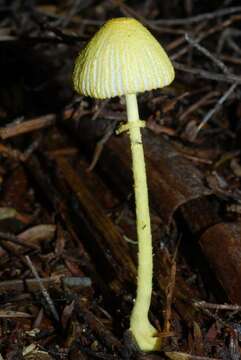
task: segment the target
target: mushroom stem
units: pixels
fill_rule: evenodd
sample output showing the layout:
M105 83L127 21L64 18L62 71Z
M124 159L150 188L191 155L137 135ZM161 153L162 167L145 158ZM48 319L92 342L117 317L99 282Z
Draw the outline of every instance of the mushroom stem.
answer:
M146 351L156 350L160 348L160 340L157 336L157 330L153 327L149 321L148 316L151 301L152 287L152 274L153 270L152 247L152 242L150 218L148 195L145 164L144 154L140 126L138 126L139 116L136 94L126 95L127 117L128 118L132 158L134 182L134 187L136 207L137 235L138 239L138 263L137 286L136 300L132 312L130 322L130 329L135 339L141 350ZM137 126L133 124L135 122Z

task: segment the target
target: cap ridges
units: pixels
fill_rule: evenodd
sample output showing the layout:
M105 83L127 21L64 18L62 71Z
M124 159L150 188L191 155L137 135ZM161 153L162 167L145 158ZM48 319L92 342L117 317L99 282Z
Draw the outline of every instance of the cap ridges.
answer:
M174 78L174 69L167 55L159 43L153 36L141 23L134 19L122 17L110 20L105 23L81 52L76 60L73 77L74 85L76 91L81 94L97 98L107 98L129 94L142 92L166 86L170 84Z

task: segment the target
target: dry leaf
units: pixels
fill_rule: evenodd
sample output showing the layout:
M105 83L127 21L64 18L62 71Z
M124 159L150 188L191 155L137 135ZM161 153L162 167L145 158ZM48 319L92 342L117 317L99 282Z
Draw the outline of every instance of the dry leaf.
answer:
M45 351L39 350L38 345L34 344L32 344L24 348L22 353L25 360L53 360L53 358Z

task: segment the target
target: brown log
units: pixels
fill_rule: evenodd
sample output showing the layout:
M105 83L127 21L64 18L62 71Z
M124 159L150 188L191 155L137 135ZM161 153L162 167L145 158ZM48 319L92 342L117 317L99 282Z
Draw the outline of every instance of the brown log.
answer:
M148 180L148 184L150 192L151 204L156 210L165 224L169 224L175 211L182 205L191 200L206 196L211 194L211 190L204 185L202 173L189 161L182 156L170 143L160 136L156 136L147 129L143 129L143 134ZM129 190L132 183L131 164L129 138L127 134L119 136L112 136L105 145L99 160L99 167L106 177L111 177L111 181L115 183L116 188L126 195L126 188ZM74 130L74 124L68 124L78 137L81 142L81 146L84 146L89 154L93 151L93 147L99 137L104 136L105 132L109 125L109 121L100 119L93 121L83 118L80 122L75 124L78 130Z
M220 223L209 228L202 236L200 240L200 244L208 260L216 275L226 292L231 302L241 304L241 289L240 285L241 271L241 223Z
M183 226L187 228L195 243L198 244L198 239L203 232L210 227L222 221L219 212L219 201L217 197L211 196L211 192L204 184L203 174L194 166L192 162L184 158L175 148L170 141L166 141L161 137L154 134L149 131L143 131L144 137L145 154L147 161L147 166L149 190L151 202L151 206L158 214L162 218L164 225L169 224L176 210L179 210L179 219ZM113 135L105 145L101 155L96 169L106 181L110 181L115 189L126 198L131 188L132 179L130 154L129 149L129 143L127 135L123 135L119 137ZM95 121L90 121L87 119L83 119L78 123L68 123L72 135L74 126L76 126L75 135L77 134L81 144L87 154L93 153L94 149L94 145L98 139L102 137L108 127L108 121L100 119ZM210 264L215 270L218 279L222 278L226 276L222 269L217 262L215 252L210 252L208 248L205 252L205 247L208 246L206 242L202 242L203 253L207 254L207 258ZM230 299L233 298L232 292L229 286L229 282L221 281L222 286ZM162 277L162 290L167 285ZM232 260L228 261L231 267ZM162 275L164 270L162 266Z
M95 192L88 185L88 174L84 173L81 178L66 159L58 157L56 161L58 167L57 172L60 173L67 183L68 186L79 203L84 215L85 213L88 218L86 221L91 223L93 229L96 229L97 235L95 238L97 247L96 252L100 247L102 250L102 255L104 255L108 263L111 264L112 270L121 281L131 280L134 281L136 274L136 270L132 260L128 253L128 244L124 241L122 236L113 223L96 200ZM57 184L60 185L60 180Z

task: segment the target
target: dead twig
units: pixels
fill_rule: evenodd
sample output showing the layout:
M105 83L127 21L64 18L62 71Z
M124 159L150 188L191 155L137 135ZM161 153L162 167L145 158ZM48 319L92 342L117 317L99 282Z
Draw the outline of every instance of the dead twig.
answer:
M29 243L25 241L24 242L22 241L16 236L10 233L0 232L0 243L1 241L1 240L8 241L21 246L30 249L28 248L35 250L39 250L39 246L32 244Z
M241 16L239 13L238 15L234 15L228 19L224 20L223 22L219 23L212 27L207 28L205 31L199 32L196 40L200 42L201 41L210 36L213 35L218 32L222 31L226 28L230 27L232 24L241 20ZM174 60L175 60L181 57L186 54L189 50L190 49L190 45L188 44L182 48L177 52L170 57ZM183 43L185 40L185 36L182 37ZM197 31L193 32L195 34L196 32ZM168 50L168 45L167 48Z
M40 277L39 277L38 273L31 260L29 256L25 256L25 258L29 267L38 283L44 297L55 320L58 322L60 321L58 313L52 300Z
M222 82L231 83L231 84L235 83L239 85L241 84L241 77L232 74L226 75L211 72L201 69L191 67L187 67L187 66L181 63L174 61L172 61L173 65L174 65L175 69L192 74L205 79L217 81Z
M96 120L99 116L104 108L105 108L108 103L109 103L110 99L105 99L101 104L97 110L97 112L96 110L91 119L92 120Z
M214 107L207 113L197 128L193 135L193 140L195 139L198 133L209 120L222 106L225 101L226 101L236 88L237 87L237 83L234 84L229 87L229 88L218 101Z
M221 56L220 54L220 59L221 59L226 62L228 62L235 65L241 65L241 59L239 57L235 57L231 56L228 54L222 54Z
M241 311L241 307L240 305L226 304L219 304L211 303L203 301L195 301L193 304L195 307L209 309L220 310L237 311Z
M185 25L194 23L198 23L202 21L205 21L210 20L229 15L236 13L241 12L241 7L239 6L235 6L237 7L231 7L224 9L222 9L212 12L201 14L194 16L184 18L174 19L164 19L152 20L151 23L157 25Z
M54 125L56 119L56 115L54 114L49 114L43 116L26 121L25 121L21 123L15 124L2 128L0 128L0 138L2 139L6 139L37 130Z
M235 89L237 87L237 83L233 84L229 88L218 101L214 107L207 113L199 125L195 130L192 135L191 140L194 140L197 136L199 132L203 127L216 112L220 109L222 105L232 93ZM192 46L196 48L203 54L208 58L212 60L213 63L221 69L224 74L228 76L232 75L230 71L222 61L220 60L204 47L200 45L197 40L192 39L187 33L185 36L186 41Z
M110 125L106 131L106 132L102 138L97 142L94 153L91 163L87 169L87 172L92 172L97 163L103 149L104 145L109 139L112 135L113 135L116 124L116 122L114 122L114 123Z
M204 96L200 98L200 99L185 110L179 118L180 121L183 121L185 118L196 110L203 106L211 99L215 97L220 93L216 91L211 91L213 92L209 92Z
M241 33L241 32L239 29L233 28L227 28L226 31L225 29L219 39L217 46L217 51L216 49L217 54L220 54L224 46L224 45L226 41L230 48L231 48L235 51L240 55L241 54L241 50L239 46L234 42L233 37L240 37Z
M187 33L185 35L185 39L189 44L197 49L213 62L215 64L219 67L224 74L230 74L230 72L229 70L224 63L215 56L208 50L204 47L200 45L198 41L194 39Z

